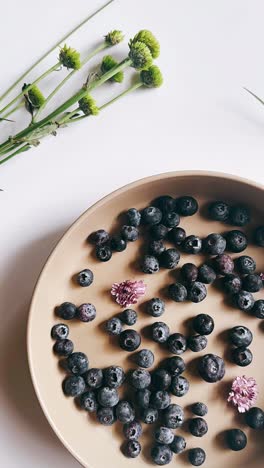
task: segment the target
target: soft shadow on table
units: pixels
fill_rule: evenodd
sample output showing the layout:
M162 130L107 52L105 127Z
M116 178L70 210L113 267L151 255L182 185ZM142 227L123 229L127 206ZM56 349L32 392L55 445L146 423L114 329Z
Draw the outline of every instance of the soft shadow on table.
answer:
M52 449L61 454L61 467L65 461L69 461L70 457L53 432L43 414L36 397L31 380L27 361L26 342L26 332L28 313L32 292L39 274L49 254L65 230L65 226L34 241L22 249L10 263L8 267L3 273L0 286L1 307L0 352L2 356L0 364L1 385L0 390L1 400L10 413L9 417L15 420L20 431L27 435L28 439L34 434L34 438L38 436L45 447ZM72 468L80 465L72 458Z

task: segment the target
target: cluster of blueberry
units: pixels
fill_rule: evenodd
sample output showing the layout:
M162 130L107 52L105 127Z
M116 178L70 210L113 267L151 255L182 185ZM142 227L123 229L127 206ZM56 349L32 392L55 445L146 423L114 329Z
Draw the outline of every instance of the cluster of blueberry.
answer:
M96 309L94 305L90 303L86 303L82 304L78 307L74 304L69 302L64 302L56 308L56 315L60 318L64 320L68 320L77 319L83 322L90 322L95 319L96 315Z

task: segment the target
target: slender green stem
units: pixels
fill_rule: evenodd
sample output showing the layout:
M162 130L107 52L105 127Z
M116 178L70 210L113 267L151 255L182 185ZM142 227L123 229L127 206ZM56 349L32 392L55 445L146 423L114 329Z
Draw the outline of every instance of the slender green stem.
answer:
M83 26L91 19L104 9L114 1L115 0L109 0L107 2L94 12L88 16L80 23L65 35L54 45L45 53L31 66L4 92L0 97L0 101L2 101L27 75L38 65L52 52L64 41L66 40Z
M251 95L263 105L264 105L264 101L256 95L251 91L248 89L244 87L243 89L249 93Z
M24 96L32 87L38 83L47 76L54 71L61 65L60 62L58 62L41 75L28 86L22 91L12 100L3 108L0 110L0 114L4 112L11 106L20 98Z
M4 159L0 160L0 165L4 163L10 159L18 154L19 154L28 150L29 148L30 150L30 145L28 144L27 144L23 145L23 146L12 153Z
M64 123L66 123L71 120L71 119L74 115L80 111L80 109L78 106L77 108L69 113L68 113L58 121L59 126L60 125Z
M3 116L3 118L7 118L10 115L16 111L20 108L24 106L24 101L21 101L20 103Z
M50 94L45 100L36 113L33 119L33 122L37 121L37 118L47 105L49 102L54 96L64 85L78 70L72 70L58 85ZM81 66L85 64L93 57L98 53L107 47L109 47L107 43L105 42L102 44L93 51L82 61Z

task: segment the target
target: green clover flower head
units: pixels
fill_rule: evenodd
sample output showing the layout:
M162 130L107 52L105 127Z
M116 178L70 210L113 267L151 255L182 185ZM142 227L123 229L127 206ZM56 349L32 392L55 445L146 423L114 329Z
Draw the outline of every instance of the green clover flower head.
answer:
M153 65L146 70L142 70L140 74L140 78L145 87L160 87L163 83L163 77L161 72L158 66L154 65Z
M72 69L77 70L81 68L81 66L80 53L74 49L70 47L69 48L66 44L60 49L59 60L62 65L68 69Z
M45 102L45 98L39 88L35 85L27 92L28 98L32 106L32 107L37 108L41 107L41 105Z
M118 65L118 62L110 55L106 55L108 56L104 56L101 65L101 70L103 74L109 71L117 65ZM112 78L111 77L109 81L120 83L123 81L124 75L123 71L118 71Z
M79 100L78 105L79 103L79 107L85 115L97 115L99 112L99 110L96 104L96 102L92 97L92 96L88 94L83 97L83 98Z
M105 41L107 45L112 46L116 45L123 41L124 37L122 31L116 30L112 30L114 31L110 31L105 37Z
M132 62L132 67L133 67L138 70L141 70L149 68L152 64L153 58L152 60L152 55L149 48L144 43L140 42L130 43L130 51L128 55L128 56Z
M153 59L156 59L160 54L160 45L158 41L152 33L151 31L145 30L140 30L135 36L132 40L131 39L129 44L130 48L132 44L136 42L141 42L145 44L150 49Z

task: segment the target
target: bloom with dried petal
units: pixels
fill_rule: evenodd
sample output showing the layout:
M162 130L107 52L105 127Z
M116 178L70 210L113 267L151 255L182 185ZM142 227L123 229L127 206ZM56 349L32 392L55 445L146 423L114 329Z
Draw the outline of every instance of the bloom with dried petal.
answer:
M111 294L115 299L118 304L122 306L127 307L133 304L136 304L139 298L145 294L146 290L146 284L141 280L137 281L127 280L120 283L113 283L111 290Z
M255 405L258 393L258 390L256 381L253 377L239 376L234 379L227 401L232 402L234 406L237 406L238 411L241 413L248 411L251 407Z

